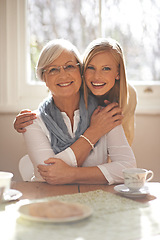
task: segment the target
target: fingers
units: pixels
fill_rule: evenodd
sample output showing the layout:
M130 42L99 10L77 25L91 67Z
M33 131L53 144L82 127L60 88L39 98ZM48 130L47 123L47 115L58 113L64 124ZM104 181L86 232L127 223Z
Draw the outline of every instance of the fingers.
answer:
M36 113L31 113L33 112L29 113L28 112L26 113L21 113L16 116L16 120L23 122L25 122L33 120L37 118L36 115Z
M20 114L30 112L32 111L28 109L24 109L20 111Z
M25 129L24 128L32 124L34 119L36 119L37 118L36 113L29 112L31 111L29 110L23 110L20 112L21 113L17 115L14 121L14 127L16 131L20 133L23 133L27 130Z
M25 133L26 131L26 129L24 128L20 129L22 128L18 128L17 131L17 132L21 133ZM15 129L16 129L16 128L15 127Z
M99 105L94 111L92 115L96 115L97 114L101 111L101 107Z
M37 166L38 170L38 171L44 180L48 182L48 179L49 181L52 176L52 170L53 172L51 165L39 165Z
M37 166L38 170L42 171L43 172L48 172L48 166L47 165L43 165L41 164Z
M121 124L123 119L123 116L121 115L116 115L112 117L114 123L115 122L119 122L119 124Z
M104 102L106 106L111 103L110 101L106 100L104 100Z
M53 158L49 158L49 159L44 161L45 164L53 164L57 161Z
M121 124L122 124L122 120L118 120L114 121L114 122L111 128L112 129Z
M44 180L46 181L49 175L48 170L49 169L43 168L43 165L38 165L37 169L38 167L38 171Z
M107 105L107 106L103 108L103 110L108 112L115 108L119 108L118 105L118 103L114 102Z
M24 128L32 124L33 122L33 121L19 122L19 119L18 122L15 122L15 129L19 130L20 129Z
M48 172L39 171L40 175L46 180L48 177L49 179Z
M44 171L45 172L49 170L49 169L52 164L56 163L56 159L54 158L49 158L49 159L44 161L45 164L40 164L37 166L39 170Z
M122 114L122 110L121 109L118 105L118 103L111 103L109 104L101 110L101 113L111 113L112 117L113 116L117 114Z

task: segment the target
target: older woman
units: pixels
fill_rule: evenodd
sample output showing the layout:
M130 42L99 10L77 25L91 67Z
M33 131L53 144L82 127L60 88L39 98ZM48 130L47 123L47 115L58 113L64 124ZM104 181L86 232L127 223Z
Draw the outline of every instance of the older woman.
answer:
M51 184L78 183L95 183L93 184L123 182L122 169L129 167L135 167L136 164L133 152L128 143L121 125L120 124L122 118L117 104L113 103L102 109L99 106L96 110L97 104L96 99L89 95L87 99L87 110L85 107L82 91L79 91L81 84L81 62L77 51L73 45L66 41L62 40L50 41L42 50L37 66L37 74L40 79L44 81L51 92L52 96L43 102L40 106L37 115L37 119L33 121L32 125L28 126L24 136L27 146L29 156L34 166L35 173L34 180L40 181L44 180ZM107 156L110 155L112 162L107 164Z

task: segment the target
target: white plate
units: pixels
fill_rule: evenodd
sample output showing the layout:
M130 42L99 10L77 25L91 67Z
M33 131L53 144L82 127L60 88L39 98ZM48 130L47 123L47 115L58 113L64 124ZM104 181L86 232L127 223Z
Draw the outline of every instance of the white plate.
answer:
M22 195L23 194L19 191L14 189L8 189L10 190L6 191L6 194L5 192L3 199L4 197L3 202L13 201L19 199Z
M148 193L149 195L149 190L147 186L145 186L137 191L133 191L129 190L130 189L123 184L119 185L118 185L114 187L114 190L121 194L121 195L132 198L140 198L145 197Z
M39 217L35 217L29 214L29 206L32 204L36 204L34 203L29 203L31 204L27 204L20 206L20 208L18 210L21 216L22 217L28 220L41 222L45 222L60 223L71 222L84 219L87 218L92 215L93 211L90 207L77 203L73 203L75 204L81 208L83 212L83 214L81 215L71 217L63 218L47 218Z

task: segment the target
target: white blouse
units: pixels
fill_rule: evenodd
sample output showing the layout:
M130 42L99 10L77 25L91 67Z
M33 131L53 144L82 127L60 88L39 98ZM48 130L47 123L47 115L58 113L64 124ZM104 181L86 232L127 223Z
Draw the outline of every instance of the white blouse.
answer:
M122 169L136 167L136 161L132 150L128 143L121 124L113 129L107 134L102 137L94 148L84 162L82 166L84 167L97 166L101 171L107 180L109 184L119 183L123 182L123 178ZM39 114L36 110L37 119L33 121L33 124L26 127L27 130L24 134L24 138L27 146L28 154L31 160L34 167L34 174L33 181L44 181L37 170L37 165L44 164L44 161L50 158L59 158L69 165L77 168L77 163L75 155L71 148L69 147L63 151L57 154L54 153L51 147L51 141L49 132ZM74 120L73 133L72 130L71 123L69 118L64 111L62 114L65 123L71 136L74 137L80 118L79 114L79 110L76 110L74 114ZM107 158L109 154L111 162L107 164Z

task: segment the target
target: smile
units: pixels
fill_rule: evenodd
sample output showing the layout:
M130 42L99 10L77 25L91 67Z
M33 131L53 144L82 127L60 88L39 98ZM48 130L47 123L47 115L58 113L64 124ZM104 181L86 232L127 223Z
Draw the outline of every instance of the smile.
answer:
M67 83L56 84L61 87L65 87L70 86L73 82L74 81Z
M92 86L99 87L103 86L107 83L99 83L91 82Z

